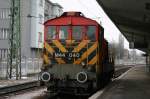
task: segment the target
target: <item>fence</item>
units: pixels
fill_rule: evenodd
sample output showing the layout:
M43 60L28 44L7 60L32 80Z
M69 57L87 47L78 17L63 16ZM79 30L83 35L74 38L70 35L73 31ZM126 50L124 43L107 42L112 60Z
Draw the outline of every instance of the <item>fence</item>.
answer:
M27 59L25 58L21 60L21 70L22 76L26 76L30 74L36 74L40 72L40 69L42 65L42 61L43 63L42 59L34 58L35 59L29 58ZM7 75L7 59L0 59L0 78L5 78ZM12 69L13 72L15 69ZM15 75L14 73L13 75Z
M42 59L35 58L31 59L33 58L30 58L26 59L28 58L23 58L21 61L22 75L22 76L27 77L27 75L34 74L36 74L40 72L40 69L42 65L42 61L43 63ZM119 59L115 60L115 65L121 65L119 66L124 65L129 65L142 64L146 64L145 61L145 59L131 60L133 59L124 59L120 60L122 59ZM0 59L0 78L5 78L7 74L7 59ZM16 75L14 74L13 74L14 76ZM15 70L14 68L13 71Z
M116 59L115 61L115 65L131 65L142 64L146 64L145 58L142 58L138 59Z

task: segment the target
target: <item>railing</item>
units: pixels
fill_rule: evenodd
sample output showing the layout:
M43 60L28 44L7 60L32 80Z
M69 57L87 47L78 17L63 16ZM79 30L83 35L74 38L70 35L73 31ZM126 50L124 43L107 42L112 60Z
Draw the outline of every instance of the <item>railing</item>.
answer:
M142 64L146 64L146 62L144 58L140 58L142 59L135 59L137 60L129 59L115 59L115 65L131 65Z
M43 60L42 59L34 58L35 59L30 58L26 59L28 58L23 58L21 61L21 65L22 71L21 69L22 75L23 77L27 77L25 76L32 74L30 75L34 74L38 74L40 71L41 65L42 67ZM0 78L6 78L7 74L7 59L0 59ZM15 70L15 69L16 68L12 69ZM12 75L15 76L15 74Z

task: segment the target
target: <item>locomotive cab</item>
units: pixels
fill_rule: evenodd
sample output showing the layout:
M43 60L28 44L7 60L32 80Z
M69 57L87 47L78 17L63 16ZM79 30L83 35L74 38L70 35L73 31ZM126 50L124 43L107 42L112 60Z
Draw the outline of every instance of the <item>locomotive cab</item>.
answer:
M103 29L96 21L89 19L85 17L79 12L65 12L63 15L57 18L49 20L44 24L45 28L44 39L44 45L43 58L44 62L43 62L41 78L46 84L48 88L48 90L55 92L74 94L78 94L89 93L94 89L98 89L100 85L100 83L103 77L102 74L104 71L107 73L106 69L102 68L104 64L103 60L107 57L108 57L107 50L105 50L109 47L106 45L104 50L103 46L103 42L105 42L103 34ZM109 71L113 71L111 70L109 69Z

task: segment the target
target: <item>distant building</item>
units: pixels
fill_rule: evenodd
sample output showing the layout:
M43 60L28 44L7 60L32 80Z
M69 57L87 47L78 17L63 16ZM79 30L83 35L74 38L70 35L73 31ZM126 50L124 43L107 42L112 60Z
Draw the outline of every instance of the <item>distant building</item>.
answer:
M39 56L39 52L43 46L44 36L44 26L43 24L45 20L53 18L61 15L62 13L62 8L59 4L53 3L48 0L21 0L21 53L23 58L38 58ZM0 58L7 58L7 55L9 46L8 42L8 38L10 31L9 32L10 24L10 5L10 0L0 0Z
M118 51L119 55L119 59L123 59L124 55L124 38L122 34L120 34L119 37L119 44L118 49L119 47Z
M45 21L49 19L51 19L59 16L63 13L62 6L56 3L53 3L49 0L45 0L45 12L44 13L45 17Z
M135 60L137 56L137 53L135 49L132 49L130 52L130 56L132 60Z
M57 3L53 3L53 11L52 18L58 17L59 16L63 13L62 6L61 6Z
M129 50L128 49L124 49L124 59L129 59L130 57Z
M10 3L9 5L10 1L8 0L0 0L0 60L2 58L6 58L7 57L8 49L9 45L8 47L8 40L9 30L10 20L9 22L10 18L9 16L10 14Z

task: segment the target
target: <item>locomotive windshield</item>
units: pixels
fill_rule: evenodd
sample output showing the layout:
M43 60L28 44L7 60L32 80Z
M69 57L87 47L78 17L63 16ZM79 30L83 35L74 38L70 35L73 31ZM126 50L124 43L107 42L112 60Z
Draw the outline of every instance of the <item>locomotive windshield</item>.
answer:
M47 39L57 39L59 36L59 39L68 39L68 26L58 26L60 27L56 26L58 27L54 26L49 26L48 28L48 32Z
M48 26L47 40L56 39L64 40L69 39L77 40L88 39L94 41L96 40L96 27L94 26L71 26L73 27L67 26ZM71 38L69 38L69 35L71 35Z
M95 34L96 30L96 27L94 26L88 26L87 33L87 37L91 40L96 40L96 32Z
M72 29L72 39L79 40L80 40L84 37L82 37L83 31L83 26L73 26Z
M59 39L68 39L68 31L69 27L67 26L60 26L59 33Z
M49 26L48 28L47 39L56 39L56 26Z

